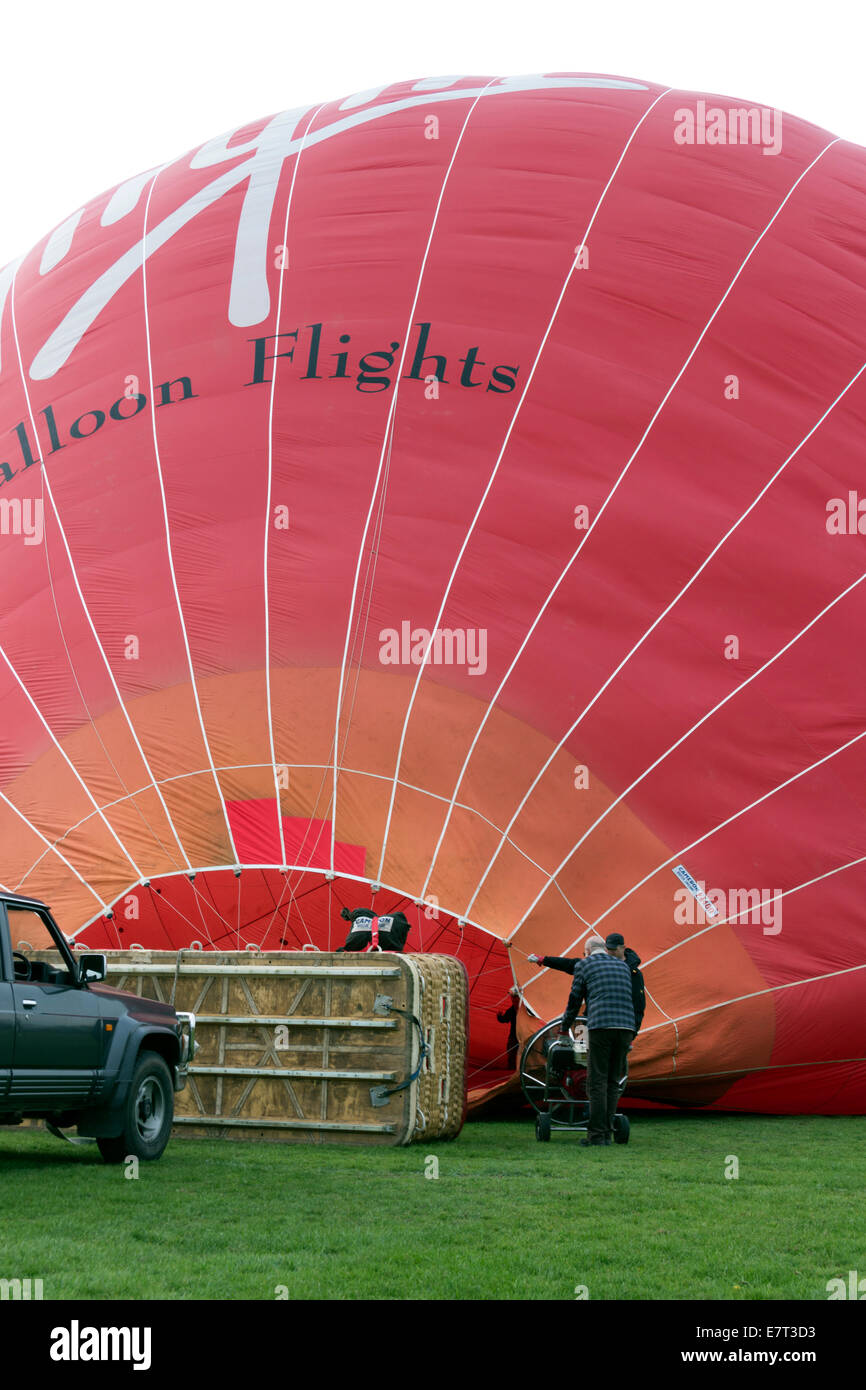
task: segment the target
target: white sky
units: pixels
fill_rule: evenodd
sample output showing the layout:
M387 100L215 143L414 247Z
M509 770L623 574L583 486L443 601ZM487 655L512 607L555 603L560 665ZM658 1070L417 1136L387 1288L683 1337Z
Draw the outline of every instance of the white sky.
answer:
M278 110L337 98L377 85L435 75L601 72L734 97L790 112L850 140L866 145L866 101L863 72L866 6L858 0L593 0L382 0L136 0L5 0L0 27L4 62L0 82L0 266L22 253L84 202L145 168L160 164L216 135Z

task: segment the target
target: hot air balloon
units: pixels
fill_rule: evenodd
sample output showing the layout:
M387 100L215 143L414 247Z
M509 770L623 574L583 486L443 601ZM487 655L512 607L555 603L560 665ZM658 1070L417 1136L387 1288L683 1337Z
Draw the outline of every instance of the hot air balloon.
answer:
M619 931L643 959L649 1008L632 1056L630 1094L650 1102L772 1112L866 1110L863 1036L866 717L863 645L866 208L864 151L796 118L739 101L605 75L425 78L254 121L91 200L0 276L0 831L0 882L50 903L67 933L89 948L333 948L344 939L341 907L406 911L410 950L456 953L470 971L472 1100L516 1085L500 1009L516 983L521 1037L563 1010L568 979L528 962L529 953L579 956L589 931Z

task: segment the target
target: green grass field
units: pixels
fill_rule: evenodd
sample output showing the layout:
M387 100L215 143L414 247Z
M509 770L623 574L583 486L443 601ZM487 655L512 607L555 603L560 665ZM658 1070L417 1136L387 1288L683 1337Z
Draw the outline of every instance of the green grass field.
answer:
M160 1162L142 1165L137 1181L102 1163L94 1147L75 1148L41 1133L13 1129L0 1133L0 1179L3 1211L0 1278L42 1278L45 1299L274 1299L281 1285L291 1299L574 1299L581 1285L591 1299L826 1300L826 1281L855 1269L866 1275L866 1221L863 1199L866 1118L766 1117L650 1113L635 1115L630 1144L585 1150L570 1133L538 1145L531 1120L470 1123L453 1144L374 1149L173 1139ZM428 1154L439 1160L439 1178L427 1178ZM726 1179L730 1155L739 1159L739 1178Z

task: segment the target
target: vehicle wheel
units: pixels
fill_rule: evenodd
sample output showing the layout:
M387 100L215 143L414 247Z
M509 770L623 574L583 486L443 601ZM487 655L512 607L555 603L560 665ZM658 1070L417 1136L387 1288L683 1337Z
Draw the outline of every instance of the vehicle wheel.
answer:
M139 1056L123 1111L123 1130L118 1137L98 1138L97 1143L103 1159L108 1163L122 1163L127 1157L134 1156L142 1160L156 1160L162 1155L168 1142L173 1118L173 1088L169 1070L163 1058L154 1052L146 1051Z
M538 1113L536 1120L536 1137L539 1142L549 1142L551 1135L551 1117L549 1113Z
M630 1123L628 1117L623 1114L617 1114L614 1118L614 1142L620 1144L627 1144L629 1141L630 1129Z

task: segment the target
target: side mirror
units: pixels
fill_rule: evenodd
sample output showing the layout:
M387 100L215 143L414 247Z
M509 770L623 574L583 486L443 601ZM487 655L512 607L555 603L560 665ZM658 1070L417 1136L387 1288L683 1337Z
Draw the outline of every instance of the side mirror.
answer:
M105 954L85 954L78 957L79 973L79 979L81 983L92 981L104 980L107 972L107 962Z

